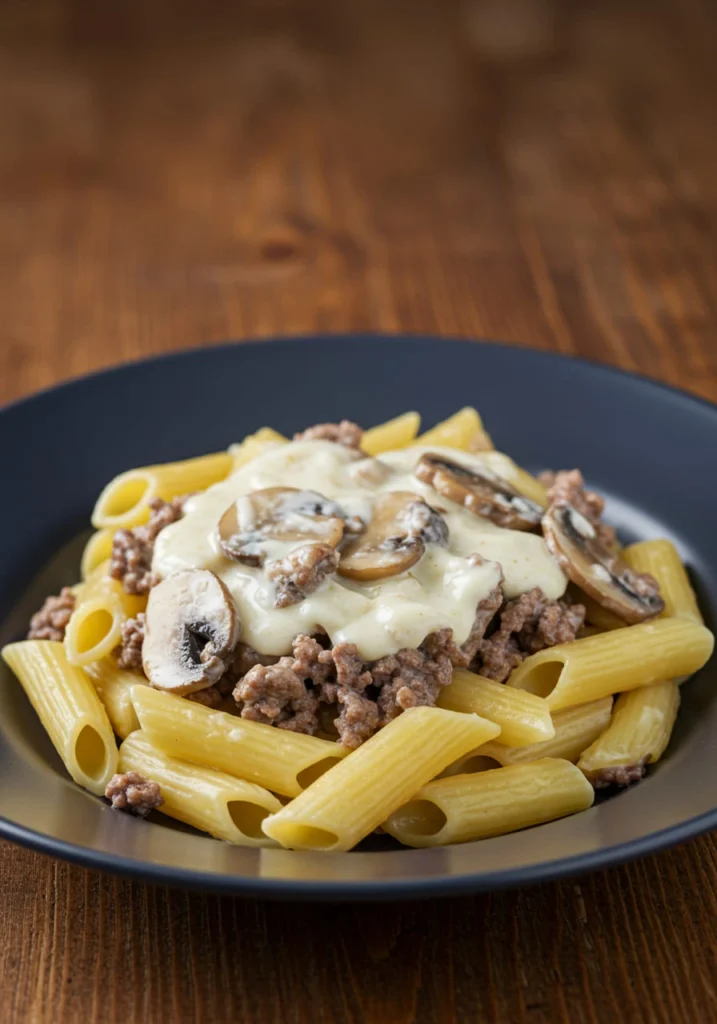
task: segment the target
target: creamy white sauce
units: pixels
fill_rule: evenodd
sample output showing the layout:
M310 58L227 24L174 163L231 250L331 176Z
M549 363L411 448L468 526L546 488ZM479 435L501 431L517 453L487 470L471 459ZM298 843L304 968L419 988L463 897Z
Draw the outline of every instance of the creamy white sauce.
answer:
M434 490L414 477L413 470L423 450L438 452L470 468L485 466L500 474L505 457L498 453L469 454L449 449L416 447L381 455L382 472L372 472L372 462L357 462L353 451L327 441L299 441L266 450L231 476L187 501L183 518L160 532L155 545L153 571L163 577L186 567L211 569L225 582L236 602L242 624L242 640L264 654L288 654L295 635L325 629L333 642L354 642L365 659L373 660L406 647L417 647L430 631L450 626L458 645L467 639L478 603L498 584L502 565L505 595L511 598L538 585L551 601L563 595L567 581L541 536L503 529L436 494ZM409 570L397 576L363 583L338 577L328 579L300 603L281 609L274 608L274 586L263 570L226 559L219 546L216 529L219 519L232 503L255 490L279 486L310 489L337 501L347 513L370 521L375 495L387 491L412 491L440 510L449 528L448 550L429 543L423 557ZM477 567L466 559L476 552L489 561Z

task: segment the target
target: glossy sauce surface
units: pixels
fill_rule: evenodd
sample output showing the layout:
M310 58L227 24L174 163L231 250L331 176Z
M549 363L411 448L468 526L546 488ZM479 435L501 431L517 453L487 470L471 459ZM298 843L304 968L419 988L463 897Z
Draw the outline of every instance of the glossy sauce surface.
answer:
M158 535L152 568L162 577L183 568L210 568L225 582L236 602L242 622L242 639L264 654L287 654L295 635L325 629L333 643L353 642L365 659L375 659L407 647L417 647L429 632L445 627L452 627L457 644L467 639L479 603L498 585L502 566L505 596L512 597L539 585L550 600L560 597L567 581L539 535L503 529L442 497L412 474L423 451L440 452L470 468L485 465L500 473L501 453L469 454L448 449L415 447L387 453L377 460L357 457L355 451L327 441L302 441L271 447L226 479L187 501L184 517ZM263 569L226 558L217 537L217 522L234 501L256 490L281 486L314 491L339 503L347 515L356 515L369 523L376 495L388 491L412 491L440 512L449 527L448 548L427 543L425 554L414 566L399 575L361 583L338 576L327 579L301 602L282 609L274 607L275 588ZM299 543L272 542L271 558L282 557ZM480 553L487 562L475 566L467 556Z

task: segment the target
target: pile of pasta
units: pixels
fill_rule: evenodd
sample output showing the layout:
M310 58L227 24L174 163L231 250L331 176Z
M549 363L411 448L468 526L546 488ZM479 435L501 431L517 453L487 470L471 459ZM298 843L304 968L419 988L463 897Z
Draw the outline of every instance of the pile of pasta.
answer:
M159 784L163 800L161 812L234 844L347 852L380 826L406 846L425 847L476 840L532 826L589 808L595 797L590 779L607 768L657 762L667 747L679 707L681 683L709 659L714 645L677 552L668 540L651 540L627 547L622 554L630 566L657 578L666 607L659 620L628 626L589 601L587 635L529 656L503 685L461 669L441 693L438 706L408 709L353 752L330 740L273 728L151 688L143 676L120 669L114 655L124 622L144 609L147 597L129 595L107 573L114 531L146 523L152 498L168 499L211 486L270 446L288 441L267 427L225 452L179 463L151 466L119 475L103 491L93 512L94 533L83 554L75 607L63 643L31 639L6 646L2 655L19 679L74 782L101 796L114 773L133 771ZM476 451L494 448L476 411L468 407L419 437L419 415L411 412L364 433L362 448L371 455L420 443ZM505 457L510 483L534 500L546 503L543 484Z

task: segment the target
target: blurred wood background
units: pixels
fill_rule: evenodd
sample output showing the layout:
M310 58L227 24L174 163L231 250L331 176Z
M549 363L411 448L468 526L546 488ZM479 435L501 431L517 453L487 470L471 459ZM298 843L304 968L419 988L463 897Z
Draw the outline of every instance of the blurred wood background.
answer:
M584 356L645 373L717 400L717 61L717 8L707 0L435 0L197 3L129 0L120 4L30 0L0 5L0 401L114 362L217 340L316 331L410 331L496 338ZM259 904L146 887L97 875L0 843L0 1018L7 1022L134 1021L351 1022L648 1022L717 1021L717 846L710 837L605 874L510 893L426 904L354 907Z

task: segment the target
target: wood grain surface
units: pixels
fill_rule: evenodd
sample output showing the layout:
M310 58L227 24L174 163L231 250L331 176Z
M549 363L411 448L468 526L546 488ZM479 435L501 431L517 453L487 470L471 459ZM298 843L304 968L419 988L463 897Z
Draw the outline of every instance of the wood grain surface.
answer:
M717 62L717 9L707 0L572 3L543 0L433 0L213 3L126 0L119 4L32 0L0 6L0 400L8 400L70 376L123 360L223 339L315 331L396 330L498 338L632 368L717 400ZM610 872L504 894L414 905L353 907L262 904L141 886L59 863L0 843L0 1019L4 1022L425 1022L717 1022L717 845L709 837Z

